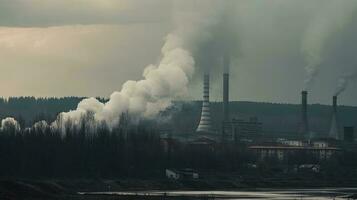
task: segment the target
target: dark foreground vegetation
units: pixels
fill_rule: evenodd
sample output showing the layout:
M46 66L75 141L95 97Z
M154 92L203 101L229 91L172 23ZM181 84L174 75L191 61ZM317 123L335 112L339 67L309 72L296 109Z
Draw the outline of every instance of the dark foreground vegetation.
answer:
M62 195L67 195L76 200L76 192L80 191L137 190L146 190L159 189L163 190L186 189L209 190L265 187L332 187L355 186L357 182L357 153L354 148L342 148L341 152L329 160L320 161L307 155L298 155L292 159L282 162L273 159L262 162L249 152L245 143L214 143L203 146L185 141L173 141L170 137L162 138L159 133L160 128L149 123L140 123L134 126L129 126L122 120L117 127L111 130L104 124L91 131L87 131L91 122L90 117L83 117L80 127L74 128L69 124L64 129L64 133L46 126L33 129L24 129L8 128L0 130L0 199L21 199L20 194L25 195L30 193L38 199L56 198ZM201 178L197 180L168 180L165 176L165 168L191 168L197 170ZM172 118L182 130L192 128L178 119L193 121L195 109L197 105L181 104L178 108L181 114L176 114ZM321 166L319 172L303 171L294 171L295 165L316 163ZM31 110L26 103L22 107L17 104L16 108L23 117L32 111L32 117L41 111ZM51 111L49 115L41 115L33 121L44 120L50 122L54 120L57 113ZM269 107L275 105L261 104L266 115L273 112ZM80 99L73 100L67 108L72 109ZM0 102L0 108L9 102ZM37 108L41 110L44 104L40 103ZM183 113L188 113L187 117L180 117ZM56 110L63 111L60 105ZM24 119L22 126L28 122Z
M344 149L329 160L320 161L309 155L296 155L291 159L281 162L274 159L261 162L247 148L245 143L214 143L201 145L201 143L181 142L177 140L173 140L169 137L161 138L154 126L143 123L135 126L129 126L123 121L112 130L103 124L93 131L88 130L91 122L87 121L88 117L83 117L80 127L75 128L70 124L65 128L65 133L59 131L48 126L18 130L10 127L0 130L0 177L10 179L14 178L37 179L113 179L160 179L165 178L164 170L168 168L192 168L198 170L204 179L227 179L236 180L238 184L247 185L263 184L267 182L282 179L287 181L292 177L299 179L304 172L297 172L293 167L302 164L320 164L321 168L319 173L308 174L311 184L315 181L325 183L343 183L348 184L355 181L353 177L357 177L357 154L354 149Z

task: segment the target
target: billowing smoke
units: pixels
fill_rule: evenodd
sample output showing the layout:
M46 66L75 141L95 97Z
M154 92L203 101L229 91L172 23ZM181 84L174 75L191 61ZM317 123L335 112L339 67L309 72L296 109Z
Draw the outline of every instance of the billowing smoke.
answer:
M130 80L123 84L121 90L112 94L108 102L103 103L94 98L83 99L78 105L76 110L60 114L51 127L62 128L70 121L71 126L80 126L84 116L94 122L89 129L95 128L95 126L104 122L109 128L114 126L118 123L122 113L127 112L133 119L148 118L152 118L170 106L173 99L179 99L187 95L189 82L192 78L195 71L195 61L192 52L200 51L201 44L206 42L212 39L208 30L212 26L217 23L216 16L217 9L208 5L215 2L207 1L208 2L201 1L201 5L206 5L197 10L197 6L188 6L186 1L183 6L178 0L176 4L182 10L174 15L174 19L177 25L176 29L165 38L165 43L161 50L162 57L157 65L150 65L146 67L143 73L143 79L138 81Z
M75 124L79 124L82 116L89 113L93 114L96 122L104 121L110 126L114 126L118 121L121 113L126 112L130 113L133 117L153 117L166 108L171 105L171 99L178 98L184 96L187 92L188 83L194 72L194 60L190 53L184 49L182 39L176 35L171 34L167 36L165 44L162 50L162 59L158 65L150 65L144 70L143 75L144 79L139 81L127 81L122 87L121 91L113 93L107 103L102 103L94 98L85 99L80 102L76 110L65 113L61 113L59 117L64 122L70 120Z
M9 117L6 118L1 121L1 128L0 126L1 131L10 132L16 132L20 131L21 128L19 123L13 118Z
M128 113L131 120L137 120L143 118L153 118L161 112L171 106L172 100L182 98L187 96L189 83L195 72L195 61L194 56L201 55L202 52L208 49L206 44L210 44L214 43L217 33L213 33L213 29L217 29L222 11L226 4L212 0L190 1L183 1L173 1L173 19L175 26L174 30L166 36L161 52L161 57L158 63L154 65L150 65L145 68L142 75L143 79L138 81L130 80L123 84L120 91L113 92L108 101L104 103L94 98L88 98L81 101L75 110L67 112L60 113L55 121L49 125L45 121L38 122L33 125L32 129L36 129L45 130L49 126L53 129L58 129L65 133L65 128L71 128L84 127L87 131L95 130L98 125L104 124L111 128L118 124L123 113ZM18 124L7 118L4 122L6 127L9 124ZM210 49L215 46L209 45ZM211 58L215 55L209 55Z
M50 127L46 121L42 120L42 121L37 122L32 126L32 130L34 130L36 132L42 132L42 133L46 131L46 129L48 129Z
M353 72L355 73L348 74L343 76L339 78L337 87L334 94L336 96L340 95L340 94L346 90L350 82L356 80L357 78L357 72Z
M323 51L326 46L327 40L329 40L333 34L341 30L348 23L357 7L357 1L353 0L348 0L340 1L330 0L325 3L321 9L316 15L309 25L303 37L302 45L301 49L306 61L306 66L305 68L307 76L304 84L305 90L309 90L315 78L318 74L320 66L323 60Z

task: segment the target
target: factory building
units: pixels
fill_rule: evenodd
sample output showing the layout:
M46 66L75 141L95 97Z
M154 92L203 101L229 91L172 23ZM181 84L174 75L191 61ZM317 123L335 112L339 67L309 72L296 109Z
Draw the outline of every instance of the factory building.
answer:
M262 134L262 123L258 121L257 117L252 117L247 120L239 119L232 119L231 121L223 123L223 130L226 136L226 139L233 140L237 140L245 138L257 138L261 136Z
M255 154L259 160L276 159L280 161L288 160L292 158L296 158L300 156L303 157L311 156L319 160L326 160L332 158L330 157L340 151L340 149L334 146L330 146L328 142L322 141L318 141L310 143L306 143L293 141L292 142L280 143L264 145L253 145L248 148Z

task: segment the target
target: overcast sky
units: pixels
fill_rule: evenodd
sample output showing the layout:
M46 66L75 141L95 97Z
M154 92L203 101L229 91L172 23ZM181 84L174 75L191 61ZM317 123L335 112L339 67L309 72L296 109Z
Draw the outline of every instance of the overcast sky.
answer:
M160 58L161 49L165 36L175 28L177 20L177 10L187 9L173 0L4 0L0 0L0 96L109 96L113 91L120 90L123 83L129 79L136 80L141 79L143 69L150 64L156 64ZM241 0L236 3L229 16L229 24L234 31L230 36L232 43L238 44L232 54L231 79L231 100L298 103L306 74L304 69L306 61L300 49L307 30L316 24L316 18L321 17L340 18L346 7L337 5L329 8L328 4L332 1L338 4L350 3L355 0ZM325 39L321 55L322 59L318 74L310 91L310 102L326 104L330 102L340 76L354 71L357 67L357 16L355 10L351 8L350 13L343 22L337 21L337 28L332 30ZM221 100L221 69L218 65L212 72L212 100L217 101ZM340 97L340 104L357 105L357 84L353 81ZM195 76L191 83L189 99L201 99L201 71L198 65ZM190 10L201 10L208 6L205 0L193 0L185 6L191 6Z

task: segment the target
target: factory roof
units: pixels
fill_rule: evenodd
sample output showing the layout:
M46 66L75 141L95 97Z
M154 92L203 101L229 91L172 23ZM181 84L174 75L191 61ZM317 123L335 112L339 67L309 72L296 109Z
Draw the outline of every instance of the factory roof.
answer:
M280 150L278 149L285 150L340 150L339 148L335 147L323 147L305 146L293 146L275 145L266 146L254 145L255 146L250 146L247 148L252 149L275 149Z

